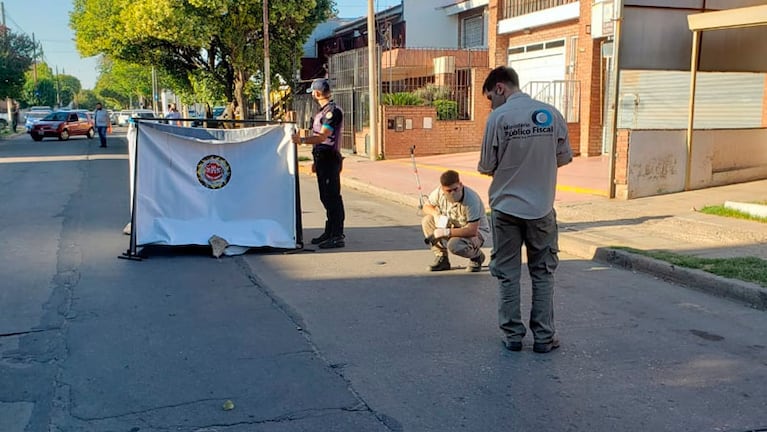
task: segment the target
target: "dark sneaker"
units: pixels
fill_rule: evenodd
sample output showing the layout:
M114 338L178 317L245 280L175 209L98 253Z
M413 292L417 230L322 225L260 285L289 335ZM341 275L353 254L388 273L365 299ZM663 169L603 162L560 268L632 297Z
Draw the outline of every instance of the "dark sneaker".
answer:
M336 236L330 237L326 240L318 244L318 247L322 249L339 248L345 247L345 238L342 234L341 236Z
M316 245L321 243L329 239L330 237L329 233L323 232L323 234L318 237L311 239L311 244Z
M522 350L522 342L520 341L516 341L504 340L503 343L504 347L508 350L517 352Z
M442 271L451 269L451 265L447 255L440 255L436 256L435 260L432 265L429 266L429 271Z
M485 257L484 253L480 251L478 256L474 258L470 259L469 266L468 264L467 271L470 272L477 272L481 271L482 265L485 259Z
M533 351L537 353L547 353L560 347L558 339L553 339L552 341L544 343L540 342L535 342L533 347Z

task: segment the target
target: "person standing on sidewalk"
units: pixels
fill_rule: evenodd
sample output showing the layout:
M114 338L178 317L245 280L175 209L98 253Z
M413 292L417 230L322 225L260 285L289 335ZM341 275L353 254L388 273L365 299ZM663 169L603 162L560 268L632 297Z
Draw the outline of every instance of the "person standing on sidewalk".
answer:
M107 130L111 121L108 112L103 108L101 103L96 103L96 108L94 112L94 123L98 132L100 143L100 148L107 148Z
M554 274L558 264L558 234L556 214L553 208L558 168L571 162L572 155L566 122L560 112L552 106L536 100L520 91L518 74L511 68L502 66L491 71L483 84L483 93L491 103L492 111L487 119L478 167L479 172L493 177L489 189L494 245L490 263L491 274L499 280L499 325L504 337L504 346L511 351L521 351L526 329L521 317L520 303L521 247L526 246L528 270L532 281L532 302L529 325L534 338L533 350L538 353L546 353L560 346L555 331L553 306Z
M422 227L424 235L436 256L434 263L428 267L430 271L442 271L451 269L447 251L470 260L467 270L471 272L479 272L486 257L480 249L490 234L489 224L485 212L485 207L479 195L473 190L463 185L457 172L453 170L447 170L440 177L440 186L432 191L423 207L424 216L422 220Z
M316 244L320 249L345 247L344 223L345 217L345 211L340 189L340 174L342 167L343 158L340 152L343 128L343 112L332 99L332 92L327 79L315 79L308 91L321 107L314 116L312 126L312 135L300 138L296 133L292 137L292 141L296 144L308 144L313 146L313 167L317 177L320 199L326 211L326 220L324 232L318 237L311 240L311 244Z

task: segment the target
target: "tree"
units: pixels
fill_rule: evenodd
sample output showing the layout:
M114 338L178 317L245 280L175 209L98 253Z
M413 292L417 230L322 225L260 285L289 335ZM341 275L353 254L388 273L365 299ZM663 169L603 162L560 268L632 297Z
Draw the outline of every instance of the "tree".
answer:
M115 59L146 65L155 65L172 77L181 90L191 91L196 84L212 80L222 87L228 100L236 99L241 107L247 108L244 98L245 86L257 70L263 70L263 1L245 0L146 0L139 2L127 0L75 0L70 19L78 49L83 56L104 54ZM269 0L270 45L272 80L278 75L291 77L302 51L302 46L315 26L333 13L334 0Z
M98 96L95 92L90 90L85 89L80 91L76 96L78 103L78 107L82 109L94 110L96 103L100 102L100 98Z
M25 81L25 73L29 68L33 61L33 57L35 50L34 45L31 39L25 35L21 34L16 34L4 27L0 26L0 35L1 33L4 41L0 45L0 97L4 98L7 97L18 99L22 94L23 88Z

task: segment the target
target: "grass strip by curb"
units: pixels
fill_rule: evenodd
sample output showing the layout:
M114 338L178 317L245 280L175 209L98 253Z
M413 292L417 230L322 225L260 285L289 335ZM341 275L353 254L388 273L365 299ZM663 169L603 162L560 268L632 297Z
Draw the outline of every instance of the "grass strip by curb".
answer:
M750 220L759 222L763 223L767 223L767 218L758 217L741 211L729 208L724 207L724 205L714 205L712 206L706 206L699 210L702 213L719 216Z
M678 254L666 251L656 250L641 250L628 247L612 246L613 249L621 250L668 262L674 265L689 268L702 270L722 277L750 282L758 284L767 288L767 261L760 258L754 257L716 258L703 258Z

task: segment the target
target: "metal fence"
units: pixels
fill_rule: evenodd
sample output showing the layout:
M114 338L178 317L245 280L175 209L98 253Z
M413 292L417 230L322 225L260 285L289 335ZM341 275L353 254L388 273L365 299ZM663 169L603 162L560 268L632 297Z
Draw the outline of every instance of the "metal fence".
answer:
M502 0L502 6L500 10L500 19L504 19L511 18L563 5L573 3L579 0Z
M561 81L532 81L527 83L522 90L534 99L550 104L557 108L562 114L568 123L574 123L579 122L580 106L580 82L576 80L565 80Z
M448 50L444 49L412 48L384 51L379 48L379 81L378 90L382 104L392 100L394 94L405 93L420 100L422 104L436 105L437 109L437 120L468 120L472 118L472 67L487 67L487 49ZM353 153L359 147L354 144L357 134L369 126L368 51L364 48L344 52L331 56L328 62L328 78L333 89L334 99L344 112L344 126L342 150ZM300 128L311 128L312 113L318 108L309 95L297 94L294 99L294 109L297 115L296 121Z

